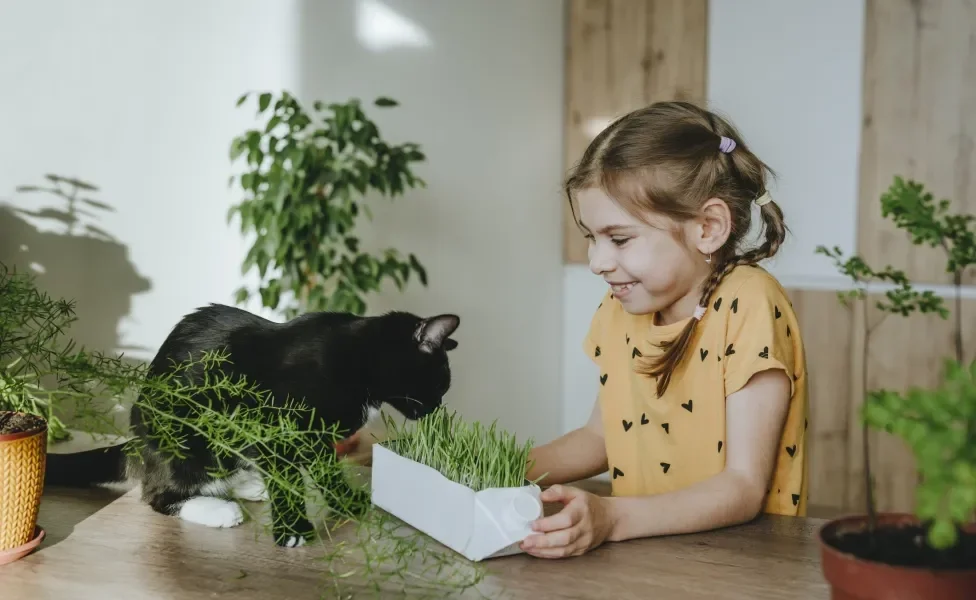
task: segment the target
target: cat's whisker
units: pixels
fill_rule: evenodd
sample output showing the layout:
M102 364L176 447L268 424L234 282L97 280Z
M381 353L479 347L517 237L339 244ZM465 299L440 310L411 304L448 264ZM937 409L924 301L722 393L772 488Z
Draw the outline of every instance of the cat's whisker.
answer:
M415 398L408 396L389 396L388 399L392 400L403 399L401 400L406 400L414 402L418 404L423 404L423 402Z

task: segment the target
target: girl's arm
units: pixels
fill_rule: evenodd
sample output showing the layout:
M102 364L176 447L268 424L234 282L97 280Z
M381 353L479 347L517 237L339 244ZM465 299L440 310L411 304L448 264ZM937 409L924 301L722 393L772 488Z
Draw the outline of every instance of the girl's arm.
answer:
M725 470L715 476L682 490L653 496L608 498L608 516L611 524L608 539L615 541L652 536L696 532L750 521L759 514L775 464L780 436L788 413L791 391L790 377L780 370L768 370L756 374L745 387L729 396L726 402L727 453Z
M547 475L539 483L544 486L576 481L594 476L607 470L608 464L599 401L596 401L587 424L546 444L531 449L529 456L530 464L534 461L527 474L527 479L534 480L540 476Z
M761 510L767 483L771 479L781 432L787 416L791 392L790 377L779 370L767 370L757 374L740 390L726 398L727 466L721 473L688 488L660 495L637 497L601 497L571 486L555 485L542 493L545 502L561 502L566 506L559 512L535 521L532 528L538 533L526 537L520 547L534 556L555 558L581 554L607 540L618 541L643 537L697 532L741 523L753 519Z

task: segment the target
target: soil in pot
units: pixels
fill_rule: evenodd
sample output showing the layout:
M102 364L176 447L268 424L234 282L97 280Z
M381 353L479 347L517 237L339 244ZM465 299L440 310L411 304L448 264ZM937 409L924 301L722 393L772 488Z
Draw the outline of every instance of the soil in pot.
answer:
M24 413L6 412L0 414L0 436L28 432L33 432L42 430L46 425L45 421L35 415Z
M932 570L976 569L976 532L960 532L959 542L955 547L945 550L935 550L926 543L926 529L917 525L905 525L899 526L889 525L876 529L873 539L866 531L845 532L828 540L830 545L841 552L851 554L863 560L882 563L893 566L934 569Z
M831 588L831 598L836 600L976 600L976 526L970 526L959 532L959 543L953 548L942 551L931 549L927 543L925 529L913 515L881 513L878 517L873 539L867 534L867 519L863 515L840 518L826 524L821 531L821 562L824 575Z

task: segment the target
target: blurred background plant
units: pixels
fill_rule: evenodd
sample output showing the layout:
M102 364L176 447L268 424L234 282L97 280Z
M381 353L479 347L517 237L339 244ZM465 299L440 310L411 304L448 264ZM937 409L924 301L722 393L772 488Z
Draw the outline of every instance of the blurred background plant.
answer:
M387 247L379 256L362 251L355 225L362 212L372 219L372 214L364 199L371 190L393 199L408 189L425 186L425 182L414 174L410 164L426 159L416 143L390 144L382 138L376 123L367 116L359 100L327 104L315 101L311 115L288 91L276 96L268 92L257 94L257 114L266 119L263 127L248 130L231 142L230 150L231 161L244 160L245 170L230 181L238 181L245 198L229 210L228 221L238 214L242 233L256 236L241 267L243 275L256 268L261 280L256 290L241 286L236 295L237 304L245 303L253 293L260 296L262 306L281 311L289 319L305 311L326 310L363 314L367 311L366 295L379 289L385 280L391 280L401 291L414 272L424 286L427 282L426 271L416 256ZM380 97L374 105L383 109L397 106L396 100ZM239 107L252 96L246 93L238 101Z

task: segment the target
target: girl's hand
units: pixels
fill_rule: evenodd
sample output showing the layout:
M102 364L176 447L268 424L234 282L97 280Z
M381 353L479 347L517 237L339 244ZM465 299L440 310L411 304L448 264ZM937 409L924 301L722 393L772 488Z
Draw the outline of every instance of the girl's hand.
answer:
M543 558L556 558L580 555L602 544L610 535L613 525L610 503L608 499L571 486L554 485L541 493L542 502L560 502L564 504L564 508L556 514L539 519L533 523L532 529L538 533L526 537L521 544L522 550L531 555Z

